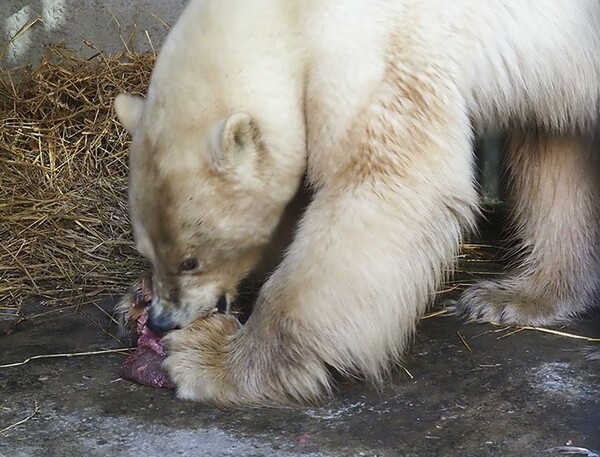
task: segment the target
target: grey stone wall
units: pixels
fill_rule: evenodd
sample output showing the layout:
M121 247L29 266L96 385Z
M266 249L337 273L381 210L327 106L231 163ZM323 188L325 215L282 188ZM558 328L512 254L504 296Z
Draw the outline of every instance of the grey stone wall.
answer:
M61 43L78 50L84 55L90 55L96 52L95 48L111 54L117 53L124 49L125 43L136 50L141 51L160 46L169 28L180 14L188 0L0 0L0 65L6 69L25 64L34 64L39 61L43 51L43 46L50 43Z

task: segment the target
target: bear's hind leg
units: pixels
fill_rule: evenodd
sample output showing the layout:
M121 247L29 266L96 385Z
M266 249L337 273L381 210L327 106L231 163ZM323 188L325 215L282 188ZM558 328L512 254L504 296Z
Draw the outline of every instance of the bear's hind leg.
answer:
M505 278L481 282L468 289L458 301L458 310L470 318L503 323L539 325L566 320L584 311L592 305L600 283L599 223L600 196L598 174L592 152L591 142L580 137L551 135L529 132L521 132L512 135L507 144L507 167L510 177L514 231L520 243L520 257L517 265Z

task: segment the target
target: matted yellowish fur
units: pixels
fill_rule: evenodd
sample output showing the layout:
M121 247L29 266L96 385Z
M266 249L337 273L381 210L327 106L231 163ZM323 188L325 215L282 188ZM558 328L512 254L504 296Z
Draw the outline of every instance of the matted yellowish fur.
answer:
M505 162L512 179L515 235L522 245L522 262L504 278L476 285L467 291L456 306L468 316L515 323L538 324L568 319L589 307L598 289L598 175L591 139L598 120L600 89L600 4L595 0L495 1L461 0L331 0L192 0L173 28L158 58L146 100L123 95L116 99L117 114L132 135L130 162L130 209L137 247L154 265L154 290L150 321L163 331L178 327L164 338L170 352L165 364L181 398L231 405L315 402L331 391L330 368L377 382L402 354L418 319L452 263L463 235L474 228L479 205L474 173L473 132L499 126L511 133ZM304 175L315 194L282 261L262 287L250 319L242 328L232 315L214 314L215 306L235 300L238 283L255 267Z

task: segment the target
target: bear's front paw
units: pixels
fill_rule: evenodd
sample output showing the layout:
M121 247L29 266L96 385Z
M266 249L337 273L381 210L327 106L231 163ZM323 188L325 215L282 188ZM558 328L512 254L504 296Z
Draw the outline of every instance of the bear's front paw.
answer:
M163 363L163 367L176 386L178 398L199 401L205 401L223 404L236 402L237 393L230 380L226 359L228 352L228 345L232 336L238 333L241 328L239 321L230 314L214 314L198 320L184 329L172 331L163 338L167 351L168 356Z
M474 321L514 325L544 325L562 320L561 316L556 312L555 299L534 293L527 283L516 279L505 279L493 281L482 281L468 288L461 296L455 306L456 313Z

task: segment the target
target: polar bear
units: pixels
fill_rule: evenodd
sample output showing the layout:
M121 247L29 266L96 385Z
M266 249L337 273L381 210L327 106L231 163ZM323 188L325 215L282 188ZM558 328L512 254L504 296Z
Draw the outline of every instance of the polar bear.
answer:
M332 391L331 370L377 382L403 353L416 324L451 265L463 236L475 228L478 210L473 147L474 133L498 126L507 131L506 168L511 178L515 235L522 245L520 263L503 278L474 285L459 300L457 307L468 317L519 324L541 324L565 320L588 309L599 287L599 182L592 142L600 106L600 2L594 0L255 0L191 0L166 40L154 68L146 100L122 94L115 101L118 118L132 135L130 158L130 211L137 249L153 263L154 297L149 311L152 328L164 333L169 353L164 365L182 398L228 405L317 402ZM282 261L263 285L248 322L242 326L231 314L222 313L235 298L237 286L259 260L304 177L315 194Z

